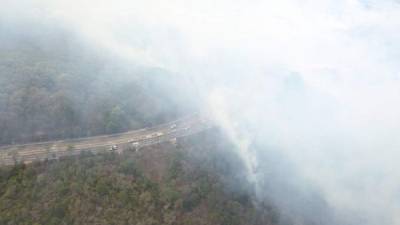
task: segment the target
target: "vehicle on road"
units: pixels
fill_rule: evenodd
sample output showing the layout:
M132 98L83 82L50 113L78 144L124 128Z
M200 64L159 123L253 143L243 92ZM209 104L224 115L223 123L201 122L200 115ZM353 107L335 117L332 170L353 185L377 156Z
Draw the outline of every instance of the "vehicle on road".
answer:
M140 147L140 143L138 142L131 142L132 147L134 148L135 152L137 152Z
M162 132L155 132L157 133L152 133L145 136L145 138L148 138L159 137L165 134Z

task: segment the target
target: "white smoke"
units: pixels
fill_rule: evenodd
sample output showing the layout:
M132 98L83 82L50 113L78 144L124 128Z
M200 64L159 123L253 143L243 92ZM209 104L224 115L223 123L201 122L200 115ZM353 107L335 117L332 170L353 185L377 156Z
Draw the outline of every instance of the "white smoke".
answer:
M350 217L360 224L400 225L400 175L398 163L400 156L400 74L399 70L400 44L400 4L393 0L382 1L364 0L325 0L321 1L295 0L269 1L256 0L248 1L206 0L202 1L180 0L165 1L153 0L144 1L66 0L52 1L48 0L14 1L5 0L9 6L0 8L3 18L28 18L35 21L53 20L71 27L83 37L118 56L136 63L164 68L190 78L203 98L202 104L209 109L237 146L249 172L249 180L257 186L257 192L263 191L259 178L259 168L263 163L251 146L255 140L269 146L267 151L277 151L291 163L298 177L297 181L302 188L301 181L318 190L339 217Z

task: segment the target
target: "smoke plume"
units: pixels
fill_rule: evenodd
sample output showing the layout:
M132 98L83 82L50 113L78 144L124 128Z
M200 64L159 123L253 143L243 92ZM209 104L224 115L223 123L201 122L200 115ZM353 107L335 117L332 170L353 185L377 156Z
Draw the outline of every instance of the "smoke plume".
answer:
M175 81L192 87L184 93L193 97L193 103L205 110L225 131L238 148L238 153L245 163L249 181L253 184L257 198L261 201L268 199L280 207L287 223L302 224L351 224L394 225L400 223L400 176L398 160L400 156L400 93L399 52L400 4L394 0L325 0L316 2L304 0L263 1L259 0L245 1L210 0L198 1L178 0L168 1L150 0L146 1L64 0L28 0L14 1L6 0L0 11L3 35L12 30L23 33L28 24L44 24L56 27L63 26L84 40L120 60L145 66L161 68L179 77Z

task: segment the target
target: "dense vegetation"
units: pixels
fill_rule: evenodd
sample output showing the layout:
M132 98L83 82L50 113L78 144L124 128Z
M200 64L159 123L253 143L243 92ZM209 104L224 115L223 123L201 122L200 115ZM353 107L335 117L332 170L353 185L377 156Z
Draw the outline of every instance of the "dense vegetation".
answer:
M43 34L28 31L23 35L2 30L0 25L0 31L8 32L6 36L0 35L0 97L0 144L7 144L55 139L62 139L108 133L113 133L147 126L165 121L177 116L183 111L182 107L190 104L181 104L183 94L179 94L175 76L157 68L148 68L125 62L105 52L98 52L94 47L69 33L56 29Z
M227 142L219 141L224 139L215 132L211 132L180 141L176 145L170 144L144 149L138 152L126 152L122 155L110 154L63 159L58 162L50 162L4 169L0 169L0 224L106 224L134 224L149 225L153 224L212 225L248 225L257 224L262 225L277 224L278 218L272 207L262 204L254 205L252 192L241 171L241 162L231 151L232 146Z
M79 224L180 225L259 225L278 224L278 214L271 205L256 200L251 186L247 181L239 158L232 151L233 146L216 131L179 140L177 144L165 144L144 149L138 152L127 151L121 155L114 154L92 155L85 154L53 161L0 168L0 225L29 224ZM133 64L97 48L83 39L64 29L51 27L29 26L7 28L0 23L0 145L80 137L119 132L158 124L198 110L193 108L194 97L187 93L182 78L158 68Z

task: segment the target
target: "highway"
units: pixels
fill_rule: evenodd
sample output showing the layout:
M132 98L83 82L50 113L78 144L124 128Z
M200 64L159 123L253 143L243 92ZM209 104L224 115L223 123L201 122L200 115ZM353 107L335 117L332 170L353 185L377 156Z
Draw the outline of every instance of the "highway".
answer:
M0 165L12 165L19 163L29 164L35 161L54 160L68 156L78 155L84 152L90 152L95 154L114 151L120 153L127 149L139 149L143 147L170 141L174 141L178 138L187 136L204 131L214 126L206 117L199 115L191 115L182 118L152 127L117 134L97 136L92 137L57 141L34 143L19 145L0 146Z

